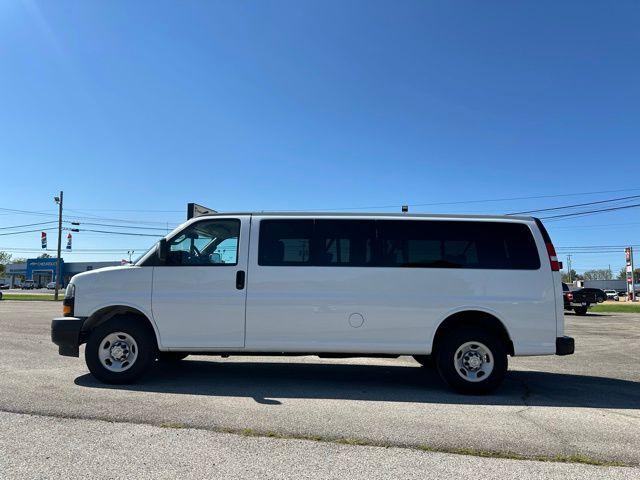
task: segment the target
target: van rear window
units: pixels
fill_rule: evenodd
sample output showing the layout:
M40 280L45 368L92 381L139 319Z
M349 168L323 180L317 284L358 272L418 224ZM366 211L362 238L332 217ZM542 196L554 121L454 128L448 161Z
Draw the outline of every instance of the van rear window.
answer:
M378 259L378 266L398 267L451 268L494 269L519 269L534 270L540 267L539 255L530 229L525 224L495 222L451 221L410 221L382 220L376 222L380 253Z
M535 270L541 267L536 244L528 225L516 223L496 222L429 220L305 220L279 220L261 220L258 265L271 266L337 266L425 268L509 269Z

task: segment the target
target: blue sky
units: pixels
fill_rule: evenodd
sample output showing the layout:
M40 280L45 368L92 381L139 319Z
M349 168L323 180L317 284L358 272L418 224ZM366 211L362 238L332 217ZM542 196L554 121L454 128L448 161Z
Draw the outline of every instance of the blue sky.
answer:
M66 213L87 222L157 228L182 221L187 202L194 201L223 210L336 209L395 211L406 202L414 212L504 213L640 195L635 173L640 147L640 2L598 2L260 1L160 1L114 2L24 0L0 3L0 207L38 213L0 212L0 228L54 220L53 194L64 189ZM555 243L562 247L640 244L640 220L637 208L547 223ZM154 239L83 231L74 235L74 252L64 259L121 259L122 252L81 252L92 249L146 249ZM576 270L609 266L617 272L624 262L622 249L615 252L574 253ZM39 233L0 236L0 248L39 249ZM446 204L450 202L542 196L549 198ZM95 229L148 233L154 230L91 226ZM36 253L14 251L15 256L31 256Z

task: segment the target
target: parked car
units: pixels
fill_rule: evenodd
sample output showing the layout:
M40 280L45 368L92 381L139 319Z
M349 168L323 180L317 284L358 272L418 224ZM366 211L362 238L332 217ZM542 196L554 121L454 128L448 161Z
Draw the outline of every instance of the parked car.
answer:
M24 290L27 289L34 289L35 287L35 282L32 280L26 280L23 282L22 283L20 288Z
M0 290L6 290L10 289L10 285L6 283L0 283Z
M76 274L66 289L62 317L52 320L51 335L61 355L79 356L79 344L86 343L85 360L92 375L105 383L121 383L137 381L156 360L178 360L190 354L240 355L255 354L305 355L352 357L412 355L423 366L433 361L442 379L458 392L485 393L496 388L505 377L508 356L545 355L566 355L574 353L574 340L564 335L564 317L560 302L560 265L547 231L538 219L516 216L412 215L229 213L195 217L164 238L132 266L113 267Z
M607 300L619 301L619 295L617 291L615 290L604 290L605 294L606 294Z
M56 286L56 282L49 282L48 284L47 282L46 288L50 290L54 290Z

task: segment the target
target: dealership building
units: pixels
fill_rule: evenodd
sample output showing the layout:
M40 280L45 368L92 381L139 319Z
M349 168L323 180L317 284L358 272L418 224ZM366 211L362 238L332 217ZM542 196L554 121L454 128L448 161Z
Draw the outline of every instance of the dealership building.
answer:
M13 263L6 266L5 276L6 282L10 284L11 288L19 286L25 280L33 280L37 287L44 287L50 282L56 281L56 270L57 258L36 258L34 259L27 259L25 263ZM75 275L79 273L109 266L121 265L121 262L66 262L62 259L60 260L61 276L61 285L66 286L71 278Z

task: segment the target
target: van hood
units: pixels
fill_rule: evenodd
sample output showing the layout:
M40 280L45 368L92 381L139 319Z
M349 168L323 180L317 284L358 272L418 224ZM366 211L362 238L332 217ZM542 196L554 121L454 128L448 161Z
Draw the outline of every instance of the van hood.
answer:
M112 272L118 274L117 272L123 272L119 274L123 274L125 271L130 270L135 266L127 264L129 265L117 266L113 266L103 267L79 273L73 276L71 283L77 284L78 282L82 282L86 280L92 280L96 279L101 275L108 274Z

